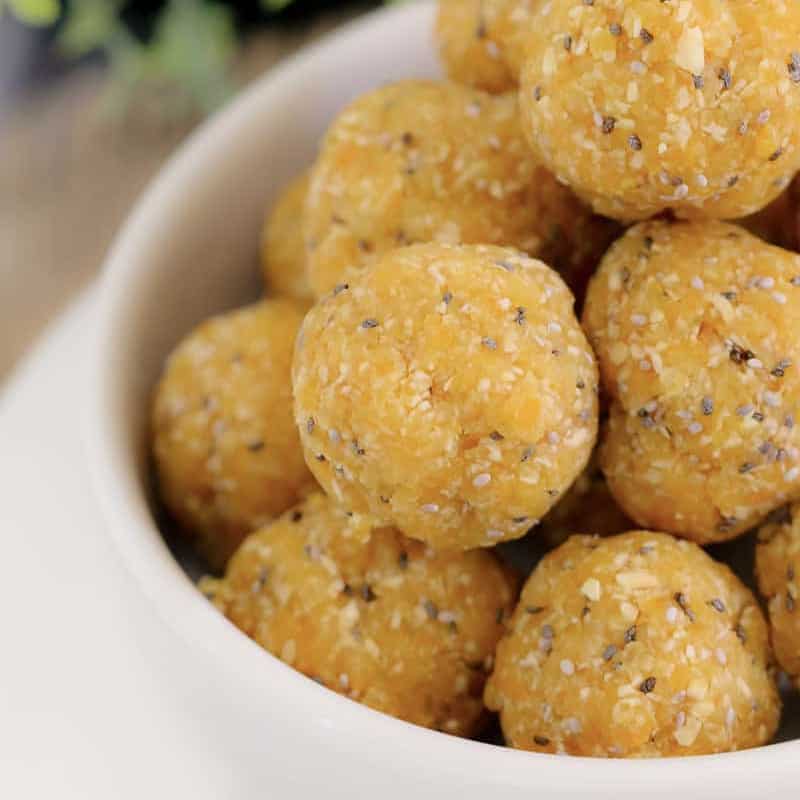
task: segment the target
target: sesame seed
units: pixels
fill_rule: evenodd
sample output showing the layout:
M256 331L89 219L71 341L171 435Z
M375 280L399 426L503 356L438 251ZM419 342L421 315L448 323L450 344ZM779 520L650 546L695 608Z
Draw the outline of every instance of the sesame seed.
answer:
M491 475L487 473L481 473L476 476L473 480L473 484L476 488L480 488L485 486L490 483L491 479Z
M704 86L704 76L701 74L695 74L692 76L694 87L697 89L702 89Z
M497 344L496 340L490 337L483 337L481 341L484 346L491 350L497 350Z
M613 22L609 24L609 31L612 35L617 36L621 35L622 30L621 26L618 22Z
M705 288L704 282L702 278L698 276L694 276L691 280L691 285L694 289L701 290Z
M666 618L668 622L673 623L677 622L678 615L678 611L676 607L671 604L667 609L666 614Z
M725 653L720 647L715 650L715 655L718 662L723 666L727 664L727 657Z
M711 416L714 410L714 405L713 398L707 396L702 397L701 405L702 411L705 416Z
M573 675L575 670L574 665L572 661L568 659L563 659L560 663L560 669L563 674L567 676Z
M797 479L800 474L800 468L794 466L785 473L784 477L787 482L793 482Z
M738 407L735 412L737 416L744 417L748 416L755 409L751 404L746 404Z
M433 503L429 503L422 506L422 511L428 513L435 513L439 511L439 507L438 504Z
M610 661L614 656L617 652L616 645L610 644L604 649L602 657L605 662Z
M703 427L701 423L697 422L693 422L688 426L687 431L692 435L697 435L703 431Z

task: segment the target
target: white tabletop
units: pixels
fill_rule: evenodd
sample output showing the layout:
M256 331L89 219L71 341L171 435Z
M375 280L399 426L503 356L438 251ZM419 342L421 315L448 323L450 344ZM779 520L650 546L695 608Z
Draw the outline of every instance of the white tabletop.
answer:
M48 333L0 394L0 528L3 543L0 585L0 797L19 798L194 798L238 797L236 760L212 725L214 692L187 652L147 605L108 542L89 489L80 441L87 355L83 340L90 326L91 297L84 297Z

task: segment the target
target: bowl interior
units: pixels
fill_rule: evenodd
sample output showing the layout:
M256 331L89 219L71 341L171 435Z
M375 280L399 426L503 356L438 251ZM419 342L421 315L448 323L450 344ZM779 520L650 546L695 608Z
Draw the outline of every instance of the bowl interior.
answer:
M272 692L271 709L279 707L281 686L288 695L315 703L319 725L309 725L306 736L326 736L326 732L347 730L361 745L370 744L373 762L395 763L397 741L403 743L404 756L433 781L469 770L470 781L505 787L509 794L559 782L565 787L584 785L566 766L580 763L599 781L624 772L629 790L651 788L655 772L670 776L670 788L697 778L700 763L710 766L735 793L748 784L742 777L770 751L774 770L787 763L786 747L797 757L800 743L762 748L760 752L671 762L651 762L646 770L632 763L590 762L580 759L553 759L462 741L393 721L341 698L296 675L233 630L201 598L165 546L148 502L146 437L149 397L167 353L190 328L206 317L258 296L258 242L264 211L282 185L313 160L320 137L337 111L359 93L391 80L440 74L431 40L433 7L425 3L394 8L366 17L288 62L255 84L186 143L143 198L112 251L101 290L97 336L97 358L86 434L95 485L117 545L147 594L179 634L227 670L234 670L243 691ZM429 747L438 747L434 764L429 757ZM382 744L384 735L395 744Z

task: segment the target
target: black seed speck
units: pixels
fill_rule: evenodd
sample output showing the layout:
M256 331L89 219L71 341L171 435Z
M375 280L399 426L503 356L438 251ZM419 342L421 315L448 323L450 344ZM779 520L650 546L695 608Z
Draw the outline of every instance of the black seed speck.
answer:
M640 37L645 44L650 44L654 39L654 35L648 30L643 27L640 31Z
M365 329L372 329L378 327L379 324L377 320L373 318L368 318L361 323L361 327Z
M365 602L370 603L376 600L377 596L374 592L372 588L369 584L364 584L361 590L361 597Z
M426 599L423 604L424 609L428 617L433 620L437 619L438 615L438 609L436 605L430 600Z
M631 134L628 139L628 143L630 148L635 151L639 151L642 150L642 142L640 138L637 134Z
M686 596L681 591L674 594L674 600L691 622L694 622L695 618L694 613L689 606Z
M607 135L612 133L614 131L617 121L615 117L611 116L606 116L602 118L602 123L601 125L603 133Z
M732 84L732 76L729 69L723 67L719 70L718 75L719 78L722 83L723 90L729 90Z
M720 613L725 613L726 608L723 602L720 598L714 598L709 601L709 605L716 611Z
M536 745L544 747L550 744L549 738L540 735L536 735L533 740ZM586 0L583 1L586 2Z
M652 692L655 688L656 684L656 677L650 676L643 681L640 685L639 690L644 694L648 694Z
M625 630L624 639L625 645L636 641L637 633L637 627L634 625Z

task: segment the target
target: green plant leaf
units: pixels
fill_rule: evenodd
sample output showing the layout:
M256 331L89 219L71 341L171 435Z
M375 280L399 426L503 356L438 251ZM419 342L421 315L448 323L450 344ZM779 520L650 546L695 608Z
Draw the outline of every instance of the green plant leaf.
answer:
M58 45L64 53L73 57L78 57L108 44L121 24L117 16L122 4L121 0L72 0L63 28L58 37Z
M262 7L267 11L271 13L276 13L291 5L294 0L261 0Z
M60 0L6 0L6 4L16 18L27 25L36 26L48 26L54 24L58 19L60 12Z

